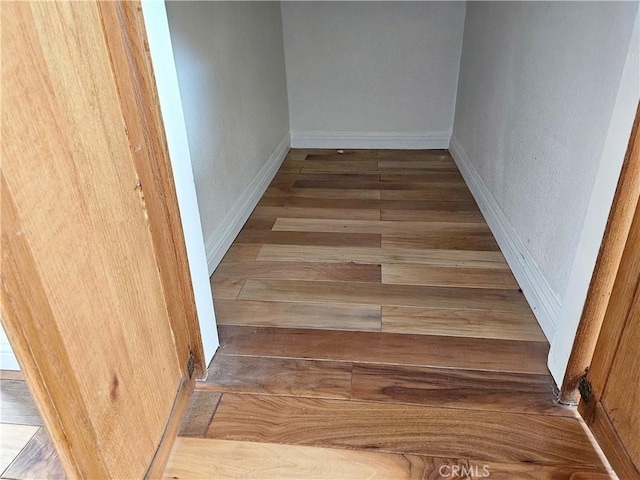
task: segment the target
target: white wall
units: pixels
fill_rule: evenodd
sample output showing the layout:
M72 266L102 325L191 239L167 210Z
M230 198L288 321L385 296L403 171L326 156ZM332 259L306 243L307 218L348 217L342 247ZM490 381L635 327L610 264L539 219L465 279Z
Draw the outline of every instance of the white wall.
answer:
M277 169L289 146L289 124L281 14L279 2L181 2L167 2L167 11L184 113L210 272L216 266Z
M560 315L598 172L603 163L618 171L625 145L609 148L603 158L604 146L619 88L637 9L637 3L625 2L579 3L567 2L469 2L467 8L452 146L452 152L472 187L521 285L549 339L553 341L559 323L570 321ZM628 132L610 140L626 144ZM611 191L603 197L610 202ZM562 381L556 369L556 381Z
M282 2L282 10L289 103L293 146L306 147L389 148L447 148L452 126L465 11L464 2Z

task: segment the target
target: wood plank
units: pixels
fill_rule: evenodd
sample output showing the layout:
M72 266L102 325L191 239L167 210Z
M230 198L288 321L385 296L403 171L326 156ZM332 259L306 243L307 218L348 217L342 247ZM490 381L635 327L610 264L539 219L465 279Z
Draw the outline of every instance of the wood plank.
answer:
M487 251L500 251L499 247L492 234L487 232L477 233L473 233L449 231L445 233L433 232L418 235L414 234L386 234L382 235L381 245L383 248L412 249L435 249L458 250Z
M618 478L610 474L604 466L596 466L586 465L554 466L520 463L501 463L482 461L469 460L468 464L471 470L470 473L476 476L470 478L488 478L493 480L608 480ZM483 476L488 473L488 476Z
M462 287L477 288L510 289L518 289L519 287L512 273L505 269L462 268L456 267L434 267L422 265L400 264L383 264L382 269L382 282L388 284L400 284L413 285Z
M410 174L407 174L403 171L392 172L387 170L386 172L380 172L380 180L383 184L388 183L398 185L400 190L413 189L417 188L400 188L406 184L410 186L418 184L422 182L430 183L435 182L448 182L466 186L464 179L459 172L438 172L430 171L414 172Z
M481 252L458 250L422 250L357 247L288 246L276 245L264 245L258 254L257 259L261 261L277 261L300 262L370 264L404 263L437 266L469 268L508 269L508 265L500 252Z
M465 182L459 173L449 172L432 172L428 175L424 175L424 170L421 174L403 175L404 180L399 180L395 182L380 180L383 176L371 173L362 175L356 174L337 174L324 173L310 174L300 173L291 185L286 185L295 188L320 189L358 189L383 190L425 190L445 183L449 183L462 186ZM385 173L383 178L391 178ZM411 177L410 182L405 179Z
M388 209L381 209L380 220L385 221L420 222L450 222L473 223L486 223L482 214L478 211L460 211L456 212L440 211L416 210Z
M247 220L243 226L242 230L271 230L276 220L276 217L267 218L263 218L251 216Z
M378 170L377 160L373 159L362 159L358 160L337 160L317 162L305 161L305 166L302 168L301 173L350 173L360 174L371 173L376 174Z
M352 387L352 400L381 401L400 404L415 404L489 411L568 416L575 417L577 413L576 409L555 404L554 381L549 374L539 375L454 369L422 368L398 366L357 364L353 366Z
M269 244L294 245L346 246L380 247L381 237L377 234L332 233L316 232L290 232L259 230L251 230L243 229L236 238L235 243L240 244Z
M415 235L426 234L434 232L444 234L448 232L461 233L486 233L491 232L485 222L474 223L440 222L415 222L364 220L313 219L301 218L278 218L272 226L274 231L280 231L354 233L394 234L400 231Z
M20 370L0 370L0 379L9 380L24 380L24 376Z
M381 325L380 307L374 306L358 306L352 305L346 306L306 303L301 303L249 301L241 300L217 300L214 305L218 325L259 326L316 329L368 331L380 331Z
M441 156L430 156L420 159L416 158L410 159L392 159L378 160L378 165L379 169L389 169L394 170L398 169L402 170L407 169L443 170L458 170L456 164L450 156L443 155Z
M315 208L293 207L280 207L258 206L254 211L255 217L275 217L298 218L322 218L345 219L380 220L380 211L373 209L352 209L330 208Z
M204 437L210 424L221 397L220 393L208 391L204 391L200 387L203 383L198 381L196 389L191 397L185 418L184 418L178 435L184 437Z
M542 374L548 374L547 364L548 345L544 342L523 342L506 340L395 334L391 333L360 332L231 326L219 326L221 342L220 353L227 355L253 356L284 358L306 358L363 363L389 364L413 366L459 368L465 369Z
M350 398L352 364L343 362L332 362L308 360L253 357L240 357L217 354L211 363L206 381L198 384L198 388L227 393L273 394L324 398L345 399Z
M453 199L441 200L387 200L311 198L263 197L258 205L261 207L319 208L336 209L369 209L420 210L455 212L474 211L479 211L475 201L471 200L457 200Z
M217 281L225 279L236 279L240 278L294 280L327 281L342 282L346 281L357 282L368 282L381 283L381 265L376 265L323 263L288 262L246 261L244 262L229 262L220 264L213 275Z
M454 200L475 201L468 188L465 184L459 183L442 183L440 184L434 184L422 190L390 190L386 189L380 190L380 199L385 200Z
M178 438L163 477L167 480L202 478L230 479L245 478L269 480L276 478L286 480L314 479L347 480L359 479L380 480L393 480L439 478L440 467L459 466L466 465L465 461L418 456L292 445L207 439Z
M382 332L411 334L452 336L546 342L546 338L535 319L532 312L514 312L478 311L458 309L419 308L407 307L391 307L383 306L382 311Z
M220 264L242 261L248 261L256 259L261 249L261 245L243 244L242 245L234 243L229 249L226 253L222 260Z
M344 304L429 307L429 308L501 311L521 313L529 313L530 309L523 295L518 291L499 289L488 289L437 287L349 282L327 282L247 279L237 299L254 300Z
M601 466L601 462L578 419L558 416L532 415L382 403L287 397L227 394L223 396L207 435L210 438L307 445L417 454L439 457L480 458L488 461L537 463L551 465L571 464Z
M0 426L0 473L2 473L17 456L39 429L39 426L25 425L19 425L2 423Z
M277 197L300 198L321 198L344 199L370 199L379 200L381 197L380 191L375 190L355 189L334 189L330 188L324 189L316 189L296 188L286 189L269 187L263 197Z
M24 380L8 380L2 379L0 382L0 396L1 400L0 417L0 423L7 424L16 424L38 426L44 425L42 420Z
M285 188L290 188L298 178L298 175L294 173L282 173L278 172L274 177L270 183L268 187Z
M245 278L229 277L219 277L214 274L210 280L210 284L214 301L215 300L221 299L231 300L235 300L238 296L246 280Z
M56 452L50 441L45 429L41 427L4 472L2 478L26 480L47 479L54 479L61 480L67 478L58 459Z

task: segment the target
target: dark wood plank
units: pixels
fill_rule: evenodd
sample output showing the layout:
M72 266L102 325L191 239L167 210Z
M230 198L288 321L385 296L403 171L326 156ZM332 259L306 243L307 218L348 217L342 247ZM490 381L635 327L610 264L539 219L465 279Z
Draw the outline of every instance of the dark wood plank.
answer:
M435 183L421 190L399 190L380 189L380 199L385 200L454 200L475 201L473 197L465 184L461 183Z
M419 454L440 457L476 458L499 462L535 463L553 465L571 464L602 466L601 462L578 419L566 417L504 413L396 404L269 396L225 394L222 399L208 432L208 438L307 445Z
M308 360L253 357L239 357L217 354L211 363L206 381L198 384L198 388L227 393L227 392L261 394L271 394L340 399L350 399L352 364L343 362L332 362Z
M373 265L355 264L288 262L246 261L244 262L228 262L220 264L213 275L217 280L246 278L263 279L298 280L346 282L366 282L381 283L381 265Z
M221 300L216 301L214 306L218 325L260 326L311 329L346 330L379 332L381 328L381 315L379 306L352 305L346 306L308 303L297 303L266 301Z
M4 423L39 426L44 425L24 380L14 380L0 379L0 395L1 399L0 418L0 423Z
M237 298L246 280L245 278L216 276L214 273L210 280L210 284L214 301L215 300L221 299L232 300Z
M507 340L396 334L372 332L355 332L231 326L220 326L221 353L227 355L252 356L330 360L360 363L393 364L398 365L454 368L521 373L548 374L547 363L548 345L544 342L524 342Z
M577 413L575 408L557 405L553 379L549 374L535 374L492 372L473 370L426 368L380 365L367 365L357 364L353 366L352 389L352 399L396 403L416 404L490 411L555 415L575 417Z
M206 391L202 391L202 384L198 383L189 403L188 409L178 435L186 437L205 437L205 436L221 397L221 393Z
M237 298L247 300L284 301L295 302L312 302L321 303L426 307L431 308L484 310L529 313L530 309L523 295L518 291L499 289L482 289L459 287L438 287L348 282L326 282L247 279Z
M314 198L353 199L374 199L379 200L381 197L380 191L376 190L354 189L334 189L330 188L324 189L316 189L294 188L286 189L270 187L265 193L264 197Z
M380 211L373 209L357 209L335 208L316 208L294 207L283 207L257 206L253 214L256 217L266 218L278 217L289 218L319 218L342 219L380 220Z
M266 218L262 218L258 217L250 216L248 220L245 223L242 230L271 230L276 220L276 217Z
M468 464L474 477L470 478L487 478L491 480L606 480L617 478L609 474L604 466L581 465L579 466L553 466L524 463L501 463L473 460L469 460ZM484 477L485 473L489 475Z
M377 234L330 233L318 232L290 232L259 230L251 230L243 229L236 238L235 242L238 244L269 244L292 245L346 246L380 247L381 237Z
M445 211L413 210L391 209L381 209L380 216L381 221L425 222L449 222L472 223L486 223L482 214L478 211L459 211L455 212Z
M358 233L395 234L400 231L415 235L426 235L436 233L443 235L450 232L456 234L486 234L490 232L488 226L483 222L472 223L436 221L414 222L390 221L359 220L313 219L301 218L278 218L271 228L275 231L297 231L339 233Z
M457 200L453 199L441 200L389 200L355 199L311 198L300 197L289 198L287 197L263 197L259 204L260 207L286 207L309 208L348 209L383 209L406 210L454 211L479 211L475 201L471 200Z
M1 478L14 479L65 479L66 476L59 461L54 448L50 441L45 429L42 426L39 430L20 453L3 473Z

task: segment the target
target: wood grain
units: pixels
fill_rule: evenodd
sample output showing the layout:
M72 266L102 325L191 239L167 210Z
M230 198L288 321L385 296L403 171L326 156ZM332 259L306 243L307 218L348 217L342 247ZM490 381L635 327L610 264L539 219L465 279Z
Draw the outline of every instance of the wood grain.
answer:
M379 247L381 240L380 235L374 234L357 234L347 233L341 234L317 232L285 232L262 230L249 230L243 229L236 238L235 242L239 244L269 244L292 245L346 246Z
M385 221L425 222L448 222L471 223L484 223L484 218L480 212L470 211L464 211L460 212L417 210L381 209L380 216L380 220Z
M252 261L222 262L215 271L215 282L227 279L249 278L260 279L303 280L342 282L346 281L357 282L370 282L381 283L381 266L377 265L321 263Z
M446 233L434 232L419 235L411 234L388 234L382 235L381 244L382 248L411 249L437 249L460 250L483 251L500 251L498 244L491 233L462 233L451 231Z
M361 332L232 326L219 326L221 342L220 352L226 355L310 359L367 363L456 368L521 373L547 374L546 361L549 346L544 342L522 342L506 340L395 334L391 333Z
M237 298L247 300L327 303L334 304L346 304L425 307L447 309L458 309L481 310L528 313L530 309L523 296L518 291L499 289L487 289L436 287L349 282L321 282L247 279Z
M209 370L209 374L205 382L199 383L198 388L212 390L218 392L226 392L261 394L274 394L326 398L346 399L350 398L351 386L351 364L343 362L334 362L307 360L249 357L235 357L218 354L215 358Z
M437 221L431 222L427 221L421 222L389 221L363 220L308 219L304 218L278 218L272 226L274 231L302 232L352 233L388 234L393 235L400 231L415 235L429 234L435 232L443 235L449 232L458 233L489 233L488 228L484 222L472 223Z
M464 461L419 456L323 448L294 445L281 445L269 443L247 442L209 439L179 438L176 444L163 478L168 480L202 478L230 479L245 478L271 480L275 478L297 480L303 479L350 480L357 479L384 480L435 479L440 478L439 471L441 466L466 465Z
M394 307L382 306L382 332L388 332L410 334L452 336L546 342L546 338L538 324L534 320L532 312L514 312L480 311L457 309L422 308L406 307Z
M297 303L266 301L225 300L217 300L214 306L219 325L258 326L273 327L319 329L367 331L380 331L381 325L381 309L377 306L353 305L345 306L309 303Z
M512 273L507 270L475 268L443 267L432 267L424 265L398 264L383 264L382 269L382 282L388 284L424 285L429 286L453 286L475 288L504 289L518 289L519 287Z
M186 415L182 422L180 430L178 435L184 437L204 437L207 431L221 397L220 393L205 391L200 387L203 382L199 382L190 400Z
M555 401L554 382L550 375L540 375L455 369L422 368L399 366L355 364L353 368L352 389L352 398L357 400L382 401L397 404L416 404L477 410L566 416L575 417L575 409L557 405Z
M24 380L24 377L21 371L17 370L0 370L0 379L9 380Z
M457 250L375 248L359 247L333 247L264 245L260 250L257 256L258 260L265 261L307 262L328 263L379 264L391 263L395 264L404 263L437 266L471 268L508 269L508 265L500 252L480 252Z
M369 199L378 200L382 197L380 191L376 190L354 189L335 189L331 188L323 189L315 189L297 188L285 189L274 187L269 187L263 197L278 197L301 198L320 198L343 199Z
M282 207L258 206L254 211L255 217L273 217L296 218L322 218L376 220L380 220L380 211L376 209L357 209L335 208L316 208L294 207Z
M221 401L207 435L210 438L292 444L418 454L439 457L481 458L488 461L540 463L551 465L573 464L578 465L601 466L601 461L593 449L578 419L554 416L517 414L370 402L357 402L289 397L225 394Z
M60 480L65 479L66 477L55 451L44 428L42 426L3 473L2 478L12 479L29 480L43 479Z

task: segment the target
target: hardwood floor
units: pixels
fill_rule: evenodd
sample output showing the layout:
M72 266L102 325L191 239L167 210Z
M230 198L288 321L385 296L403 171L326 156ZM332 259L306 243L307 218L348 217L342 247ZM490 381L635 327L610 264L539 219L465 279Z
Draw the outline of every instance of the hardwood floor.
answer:
M354 151L292 150L211 279L221 344L204 382L199 382L164 475L167 479L207 478L314 479L505 479L569 480L615 478L575 409L556 404L555 385L546 367L548 344L448 151ZM3 478L65 478L20 375L2 371L2 427L11 437L3 436Z
M556 404L555 385L546 367L548 344L448 151L362 151L292 150L211 280L221 344L189 415L165 473L166 478L385 478L443 478L549 479L610 478L610 471L574 409Z

